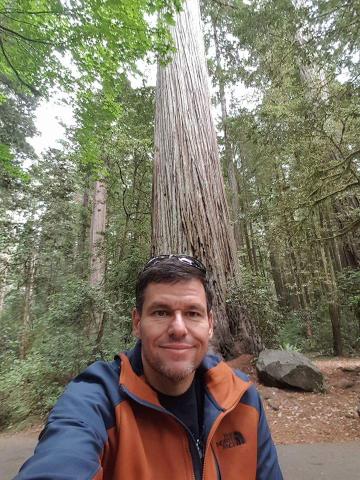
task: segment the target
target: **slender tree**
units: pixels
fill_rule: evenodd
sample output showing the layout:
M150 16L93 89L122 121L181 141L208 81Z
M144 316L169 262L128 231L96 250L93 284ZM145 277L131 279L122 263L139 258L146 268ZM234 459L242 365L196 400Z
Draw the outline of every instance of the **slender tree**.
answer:
M91 225L90 232L90 254L91 258L90 277L90 285L97 288L103 288L105 279L106 260L104 244L105 242L106 217L107 203L107 188L104 180L97 180L94 187L93 204ZM103 313L96 305L92 313L93 313L93 319L90 331L94 333L97 337L101 337L103 330L104 311Z
M25 293L23 310L22 317L22 329L20 347L20 358L23 359L25 358L28 350L30 337L31 327L31 310L33 298L34 282L36 263L36 252L34 249L30 254L25 264L24 272L25 276Z

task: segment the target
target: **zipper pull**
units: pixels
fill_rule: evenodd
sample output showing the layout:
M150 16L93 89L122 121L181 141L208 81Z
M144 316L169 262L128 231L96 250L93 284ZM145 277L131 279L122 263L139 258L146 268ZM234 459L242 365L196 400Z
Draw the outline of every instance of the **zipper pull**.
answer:
M202 461L203 457L203 446L201 440L198 438L197 437L195 444L196 442L196 447L200 458Z

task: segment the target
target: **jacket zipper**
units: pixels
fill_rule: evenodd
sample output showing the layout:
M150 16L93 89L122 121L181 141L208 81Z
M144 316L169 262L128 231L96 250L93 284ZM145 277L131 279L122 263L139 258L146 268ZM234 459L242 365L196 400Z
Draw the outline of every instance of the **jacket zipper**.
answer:
M133 400L139 404L152 409L166 414L170 416L176 420L185 430L188 434L191 440L194 444L200 461L200 464L203 468L204 449L200 444L200 439L196 439L186 425L173 414L165 409L157 406L151 403L143 401L136 396L131 393L122 383L121 387L126 394ZM194 465L192 474L193 480L196 480L194 469ZM192 459L191 450L190 452L191 461Z

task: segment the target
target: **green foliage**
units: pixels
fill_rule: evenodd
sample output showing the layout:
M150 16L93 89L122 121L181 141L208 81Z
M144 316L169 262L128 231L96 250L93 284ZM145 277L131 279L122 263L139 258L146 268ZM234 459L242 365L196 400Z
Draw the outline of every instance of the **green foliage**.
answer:
M288 343L283 343L285 344L280 345L280 349L289 352L300 352L300 349L297 347Z
M91 288L88 283L71 277L61 291L51 297L48 309L35 323L32 332L32 346L25 360L17 359L19 345L9 327L2 332L2 337L7 341L7 349L2 354L0 389L1 406L0 411L0 427L7 427L24 421L28 418L44 417L52 407L68 382L96 359L112 360L115 353L128 348L132 345L130 320L130 316L122 317L101 295L96 289ZM96 305L104 309L108 317L103 338L97 352L94 352L93 339L86 336L86 328L90 311ZM11 318L12 309L3 315L1 321L4 325L9 323L5 317Z
M339 289L342 295L341 299L344 304L349 307L354 309L354 313L358 311L360 307L360 270L346 269L339 274L338 279Z
M168 27L173 24L173 16L181 7L181 0L122 0L122 2L85 0L72 0L64 3L59 0L52 1L51 6L47 0L26 0L11 2L7 0L0 0L0 115L7 103L15 103L12 107L12 118L17 109L14 105L23 103L26 96L31 95L35 98L48 95L51 88L59 85L68 92L77 93L85 98L88 91L94 91L94 85L100 81L105 85L110 84L116 90L114 83L120 80L124 71L136 70L136 61L143 58L150 52L158 56L164 63L174 51ZM0 149L0 167L11 176L25 175L10 150L11 144L4 141L5 146ZM14 129L7 125L12 137L22 132L18 125ZM21 122L25 123L27 116L22 114ZM3 143L0 131L0 145ZM91 149L87 149L91 159ZM71 68L66 67L70 60ZM106 93L111 96L109 88ZM76 69L79 74L73 75Z
M324 325L327 330L325 333L326 342L324 344L324 336L323 331L320 339L320 322L315 323L315 312L299 310L298 311L284 312L283 320L280 325L278 336L280 347L285 350L302 352L321 351L324 349L324 353L329 353L329 347L331 349L331 332L328 327L329 327L327 318ZM307 337L307 323L311 324L313 333L313 337Z
M58 383L57 374L55 368L50 367L39 354L33 354L27 358L26 362L16 359L12 365L12 368L6 371L2 369L1 373L0 388L1 407L0 410L0 427L9 427L30 417L40 416L49 411L55 401L63 389Z
M11 183L13 177L25 182L29 180L29 175L21 168L22 162L25 158L34 158L34 153L27 139L35 134L34 117L34 110L37 104L35 100L23 94L18 90L13 91L6 85L1 85L0 79L0 93L3 97L0 103L0 175L3 183Z
M120 3L112 1L74 0L65 3L55 0L49 5L48 0L24 0L10 3L6 0L1 0L0 5L0 52L1 71L5 74L7 83L17 84L34 94L46 92L47 88L57 81L71 89L73 79L59 59L62 54L70 54L80 70L85 74L83 80L90 82L99 78L113 78L122 69L127 68L151 50L165 55L171 46L167 25L172 23L173 15L180 7L181 1L125 0ZM149 16L159 14L159 23L152 27Z
M325 355L331 355L333 351L333 335L329 318L329 301L326 297L322 297L317 303L313 305L311 311L305 311L301 310L284 313L284 317L279 329L278 337L280 346L286 350L286 345L290 345L298 351L309 353L314 352ZM342 327L342 332L345 354L356 354L359 350L359 324L358 319L351 309L347 309L343 307L342 311L344 320ZM311 327L311 335L308 334L307 329L309 323Z
M232 303L239 303L245 306L250 318L258 327L264 343L267 348L275 347L278 345L277 334L282 318L281 314L278 309L276 299L270 283L262 276L253 272L245 267L242 267L240 276L241 280L238 285L231 285L229 291L227 302Z

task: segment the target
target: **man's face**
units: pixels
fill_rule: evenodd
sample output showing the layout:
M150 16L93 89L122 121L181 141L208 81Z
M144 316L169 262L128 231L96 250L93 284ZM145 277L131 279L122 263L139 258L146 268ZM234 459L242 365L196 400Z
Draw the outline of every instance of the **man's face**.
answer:
M166 283L149 283L144 292L144 302L141 314L135 309L133 313L133 325L134 333L142 340L142 356L145 376L150 384L159 391L170 394L179 394L186 390L191 383L196 369L207 352L209 339L212 335L213 329L213 323L212 314L207 312L207 307L205 291L201 281L197 279L193 279L186 281L180 281L172 284Z

